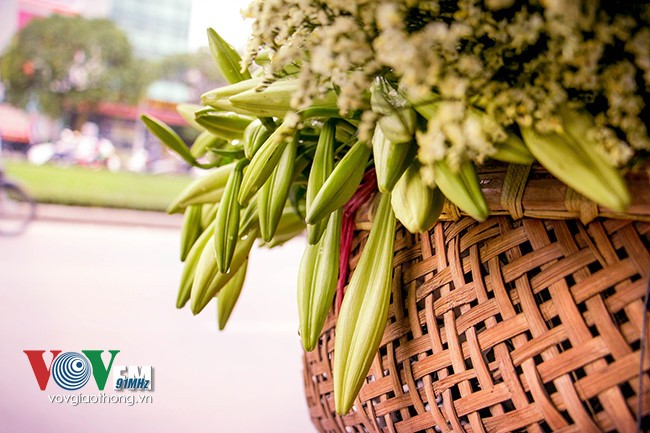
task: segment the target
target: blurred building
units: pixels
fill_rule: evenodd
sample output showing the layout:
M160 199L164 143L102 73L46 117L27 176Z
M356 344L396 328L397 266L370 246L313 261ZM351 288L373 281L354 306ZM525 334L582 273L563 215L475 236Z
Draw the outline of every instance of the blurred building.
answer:
M158 59L164 56L183 53L187 51L192 0L113 0L109 18L113 20L127 35L133 46L135 55L142 58L151 59Z
M187 52L192 0L112 0L109 18L126 33L133 47L135 56L149 60L157 60L167 56ZM185 122L175 110L176 103L188 102L190 90L186 83L163 81L158 81L151 84L144 99L138 107L129 107L122 104L101 104L99 111L99 123L102 133L110 137L118 147L132 149L133 155L146 154L147 161L154 161L164 156L162 149L157 140L148 133L138 118L140 113L147 112L175 127L184 126Z
M108 17L111 11L111 0L0 0L0 53L5 49L14 33L22 28L34 18L46 17L51 14L74 15L79 15L90 18Z
M148 59L157 59L169 55L187 52L192 0L0 0L0 52L4 51L13 34L35 18L45 17L51 14L78 15L90 18L110 18L126 33L134 48L135 56Z
M17 17L18 13L18 0L2 0L0 3L0 53L4 51L13 34L15 33L18 27L18 21Z

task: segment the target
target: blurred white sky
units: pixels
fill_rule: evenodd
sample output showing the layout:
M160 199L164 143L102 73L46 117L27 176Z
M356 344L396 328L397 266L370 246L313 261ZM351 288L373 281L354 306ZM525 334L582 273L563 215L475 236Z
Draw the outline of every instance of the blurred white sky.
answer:
M250 32L250 20L246 21L242 18L240 11L245 8L250 4L251 0L193 0L188 43L190 51L202 46L207 46L206 28L212 27L228 42L240 50L244 48Z

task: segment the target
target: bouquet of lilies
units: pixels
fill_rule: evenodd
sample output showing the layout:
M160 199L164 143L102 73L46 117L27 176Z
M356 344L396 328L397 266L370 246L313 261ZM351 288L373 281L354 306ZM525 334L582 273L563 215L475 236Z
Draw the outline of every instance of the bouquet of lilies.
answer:
M149 115L141 118L152 133L189 163L209 172L189 185L170 206L169 212L185 212L181 241L181 258L185 263L177 303L179 309L189 301L192 312L197 315L216 296L220 329L224 328L242 288L247 270L249 253L257 239L270 248L306 232L308 241L297 280L301 339L306 350L313 350L335 298L340 305L335 346L334 371L336 410L342 414L349 412L383 336L391 293L393 246L397 220L412 233L426 232L437 222L446 201L480 222L490 215L475 168L491 160L528 167L536 162L575 191L614 212L624 212L631 200L623 174L647 159L650 142L648 134L650 75L650 9L649 3L545 0L320 0L256 0L245 13L254 19L253 33L243 58L213 30L208 31L211 51L223 76L229 83L204 94L199 105L181 105L178 110L201 134L189 147L171 128ZM356 270L347 282L348 262L355 210L374 194L376 208L370 233Z

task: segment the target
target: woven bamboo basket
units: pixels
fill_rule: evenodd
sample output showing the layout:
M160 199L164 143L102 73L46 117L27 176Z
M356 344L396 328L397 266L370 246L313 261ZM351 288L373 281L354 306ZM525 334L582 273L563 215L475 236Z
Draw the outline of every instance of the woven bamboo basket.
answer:
M644 431L650 427L650 359L645 299L650 272L650 193L646 174L627 178L636 199L626 215L611 214L573 193L542 170L515 174L516 169L485 169L479 176L494 216L481 224L447 206L443 220L425 235L412 235L399 226L396 232L392 297L388 322L381 345L352 411L343 417L335 414L332 376L336 313L331 311L316 349L304 356L304 382L311 417L319 432L548 432L635 432L639 421ZM371 213L368 209L359 215L349 268L354 269L367 238ZM514 188L503 189L505 177L516 179Z

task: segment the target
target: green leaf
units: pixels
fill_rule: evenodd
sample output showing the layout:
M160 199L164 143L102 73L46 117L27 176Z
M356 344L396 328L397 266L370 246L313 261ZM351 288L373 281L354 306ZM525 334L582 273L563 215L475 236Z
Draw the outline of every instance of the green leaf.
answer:
M192 165L198 165L196 160L185 143L177 133L166 124L152 116L146 114L142 114L141 119L150 132L156 136L163 144L183 158L187 162Z

